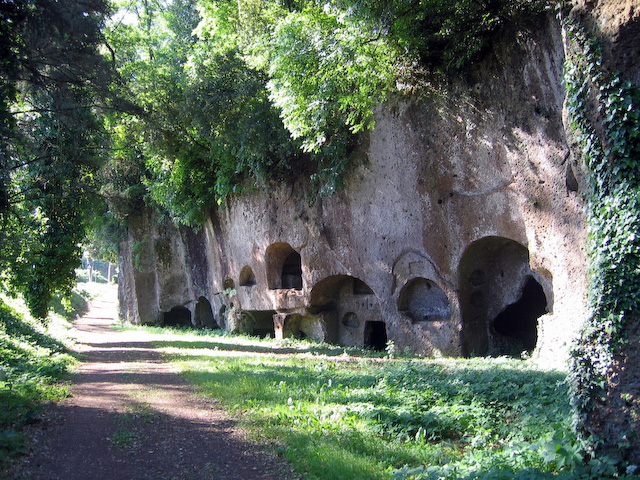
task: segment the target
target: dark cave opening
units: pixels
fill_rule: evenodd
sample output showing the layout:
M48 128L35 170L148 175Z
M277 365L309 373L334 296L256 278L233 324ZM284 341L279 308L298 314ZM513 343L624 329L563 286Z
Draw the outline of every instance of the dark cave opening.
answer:
M251 267L247 265L243 267L240 273L239 280L239 286L251 287L257 284L255 276L253 271Z
M384 321L366 321L364 329L364 346L377 351L384 351L386 348L388 339L387 336L386 327Z
M299 253L295 251L292 251L285 260L282 269L282 289L291 289L302 290L302 278L301 257Z
M275 338L275 329L273 317L276 312L271 310L263 311L254 310L250 311L243 311L243 315L250 321L247 324L247 329L246 333L263 338Z
M165 312L163 316L164 326L175 326L179 327L184 326L191 326L191 313L186 307L179 306L172 308L169 312Z
M212 308L210 302L204 297L200 297L196 305L194 314L194 318L195 324L197 328L207 328L211 329L218 328L218 326L213 314Z
M547 299L542 287L533 277L529 276L523 288L519 299L514 303L509 305L496 316L492 323L493 329L499 334L503 336L506 341L502 348L504 349L503 354L513 354L515 348L531 352L537 345L537 330L538 318L547 312Z

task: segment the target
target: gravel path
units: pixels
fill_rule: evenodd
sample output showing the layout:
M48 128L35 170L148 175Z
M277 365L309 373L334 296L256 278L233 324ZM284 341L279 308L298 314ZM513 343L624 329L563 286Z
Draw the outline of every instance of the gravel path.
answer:
M75 323L77 342L75 349L83 355L83 362L72 378L72 397L50 408L45 415L45 420L30 431L31 451L9 476L8 480L225 480L237 479L280 480L290 477L290 469L282 460L265 454L260 447L249 442L223 410L216 406L215 402L195 395L187 382L167 365L149 341L150 336L143 332L118 332L111 329L117 315L115 295L99 297L92 304L90 312Z

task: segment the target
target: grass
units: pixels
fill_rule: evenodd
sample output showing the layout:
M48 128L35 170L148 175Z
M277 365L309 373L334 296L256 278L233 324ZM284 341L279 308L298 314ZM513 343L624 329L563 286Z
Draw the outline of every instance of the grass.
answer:
M108 439L110 443L115 446L122 449L126 449L130 448L134 446L139 437L136 433L124 426L120 426L116 432L111 436Z
M270 340L174 330L179 336L157 336L155 343L205 395L218 398L260 442L273 445L305 479L402 480L489 479L604 478L614 470L605 460L588 463L572 431L565 372L541 370L534 363L510 359L464 359L380 358L380 353L293 341L277 342Z
M475 464L478 468L499 464L515 468L534 466L547 470L547 465L534 455L531 446L555 435L554 425L566 425L570 415L565 400L562 374L547 373L541 378L540 372L527 372L513 364L486 367L482 362L453 362L409 361L379 362L363 360L351 362L297 358L267 360L261 359L209 359L197 357L186 360L182 358L188 377L208 394L221 399L229 406L251 417L253 425L283 445L283 453L307 478L386 479L404 466L448 466L459 463L460 468ZM536 396L537 404L526 400Z
M7 305L8 300L0 297L0 467L10 458L25 451L24 440L20 432L23 426L36 420L41 405L45 402L58 400L68 395L68 390L61 382L69 367L74 361L73 357L67 353L67 347L62 339L68 331L69 326L65 319L57 315L52 316L47 325L30 318L20 302L11 301L16 307Z
M126 407L125 412L119 415L118 420L118 428L108 439L111 444L121 449L130 449L139 445L140 435L137 430L138 425L145 423L151 423L158 414L151 405L144 401L131 401Z
M127 404L126 413L123 414L120 421L124 424L150 423L157 414L151 405L143 401L138 402L134 402Z

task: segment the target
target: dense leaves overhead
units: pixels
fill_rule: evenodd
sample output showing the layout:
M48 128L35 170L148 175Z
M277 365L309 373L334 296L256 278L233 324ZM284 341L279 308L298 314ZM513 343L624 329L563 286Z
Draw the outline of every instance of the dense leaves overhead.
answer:
M261 0L198 0L126 2L121 1L108 31L109 43L115 53L118 68L134 102L145 111L144 122L136 125L136 142L142 149L147 197L166 208L177 222L198 223L209 207L249 187L265 188L271 181L295 180L301 175L309 176L320 194L335 192L351 162L358 132L374 126L373 111L391 93L400 93L415 70L443 76L466 67L486 51L496 33L507 23L543 10L547 1L515 1L391 0L380 2L361 0L297 0L265 2ZM128 140L121 143L132 144L132 130L126 129Z

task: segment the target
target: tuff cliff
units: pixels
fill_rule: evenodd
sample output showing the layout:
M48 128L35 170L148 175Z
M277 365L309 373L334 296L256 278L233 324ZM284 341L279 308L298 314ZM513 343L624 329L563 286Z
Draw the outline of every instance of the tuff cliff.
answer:
M376 111L376 127L362 139L368 160L350 171L344 189L333 196L310 202L310 186L302 182L270 190L245 193L212 212L201 229L177 228L149 209L129 218L129 236L121 245L120 299L123 319L133 323L178 324L224 328L283 337L294 334L345 345L366 345L382 349L388 340L419 353L448 355L515 354L528 350L541 360L564 362L569 346L587 315L587 271L584 197L587 187L584 168L572 153L574 137L566 122L563 75L566 47L561 24L553 14L531 20L530 29L505 33L488 57L470 71L467 77L431 90L430 95L392 97ZM608 35L611 50L631 13ZM630 60L625 65L638 77L637 67Z

